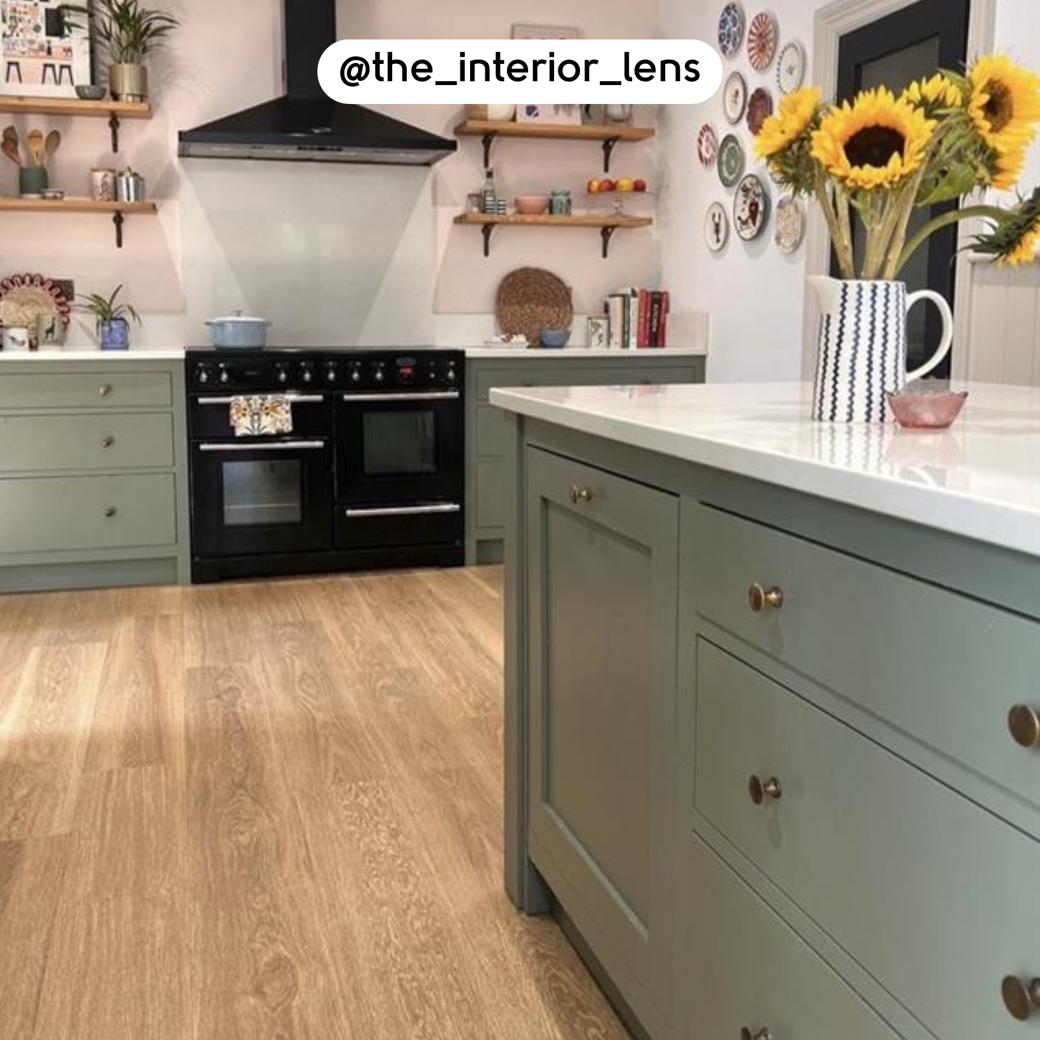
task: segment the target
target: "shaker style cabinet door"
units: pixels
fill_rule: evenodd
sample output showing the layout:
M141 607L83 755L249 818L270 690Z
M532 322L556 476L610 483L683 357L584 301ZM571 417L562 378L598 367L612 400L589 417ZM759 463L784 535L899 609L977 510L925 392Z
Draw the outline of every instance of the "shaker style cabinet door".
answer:
M527 449L527 503L530 663L529 845L531 858L622 994L653 1035L667 1024L671 985L673 777L678 573L678 499L673 495L535 448Z

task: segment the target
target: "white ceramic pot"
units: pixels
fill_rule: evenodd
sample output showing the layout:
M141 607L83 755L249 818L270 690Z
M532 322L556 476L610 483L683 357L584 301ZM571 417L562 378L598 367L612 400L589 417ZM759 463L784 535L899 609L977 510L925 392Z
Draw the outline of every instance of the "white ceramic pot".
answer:
M516 104L492 104L487 106L488 115L488 119L492 121L500 121L502 122L514 120L516 109Z

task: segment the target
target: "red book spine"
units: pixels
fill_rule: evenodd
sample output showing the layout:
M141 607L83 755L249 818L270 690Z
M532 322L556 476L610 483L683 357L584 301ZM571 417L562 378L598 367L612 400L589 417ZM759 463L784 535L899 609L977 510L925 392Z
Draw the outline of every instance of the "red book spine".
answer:
M655 347L659 346L660 333L661 293L655 290L651 295L649 340L650 346Z
M668 291L662 292L662 313L660 325L659 347L667 347L667 330L668 316L670 312L670 295Z
M650 292L645 289L640 289L639 294L639 325L638 348L647 348L650 344Z

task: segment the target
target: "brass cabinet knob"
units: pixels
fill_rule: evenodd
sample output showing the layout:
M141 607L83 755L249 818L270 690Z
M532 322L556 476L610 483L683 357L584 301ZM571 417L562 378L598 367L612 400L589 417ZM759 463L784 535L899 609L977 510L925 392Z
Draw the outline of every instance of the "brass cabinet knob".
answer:
M594 497L594 492L590 489L586 487L581 487L577 485L572 485L569 493L570 499L574 504L591 502Z
M748 590L748 598L750 609L757 614L773 609L780 609L784 601L784 593L779 587L774 586L767 589L759 583L753 583Z
M112 436L105 436L101 442L102 447L105 449L111 448L115 442L115 438Z
M741 1040L772 1040L772 1035L770 1030L766 1028L762 1028L754 1032L747 1027L743 1027L741 1031Z
M99 395L102 397L107 397L111 395L113 388L110 384L104 384L99 387Z
M774 777L764 781L756 775L752 775L748 782L748 790L752 801L757 805L761 805L768 801L778 801L782 796L782 787L780 781Z
M118 511L116 507L112 506L108 506L104 511L104 516L107 518L112 518L116 516Z
M1025 748L1033 748L1040 745L1040 716L1037 711L1028 705L1018 704L1011 708L1008 715L1008 728L1015 742Z
M1016 976L1008 976L1003 979L1001 989L1004 1003L1009 1013L1016 1019L1020 1021L1026 1021L1030 1019L1034 1011L1040 1007L1040 978L1034 978L1027 983Z

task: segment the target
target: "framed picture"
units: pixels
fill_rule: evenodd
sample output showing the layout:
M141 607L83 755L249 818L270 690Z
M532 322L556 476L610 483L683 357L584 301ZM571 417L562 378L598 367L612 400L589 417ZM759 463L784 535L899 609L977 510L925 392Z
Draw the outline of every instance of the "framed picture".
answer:
M513 39L551 40L560 39L575 39L580 38L580 31L576 28L513 24L511 34Z
M527 105L522 104L517 105L516 118L517 123L539 123L563 125L582 125L582 115L581 106L577 104L561 105Z
M609 319L605 317L588 317L587 322L587 347L593 349L607 349L609 345Z
M0 95L21 95L43 97L75 97L75 86L92 83L92 70L90 36L86 29L74 26L64 12L61 0L0 0Z

